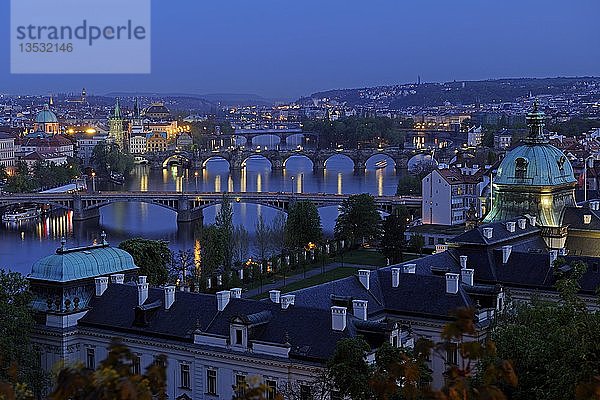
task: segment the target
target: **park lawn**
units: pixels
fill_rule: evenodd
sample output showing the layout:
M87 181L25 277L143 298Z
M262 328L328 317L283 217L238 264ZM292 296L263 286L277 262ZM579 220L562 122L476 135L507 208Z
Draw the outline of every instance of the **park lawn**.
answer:
M343 262L345 263L363 265L369 265L379 267L386 265L386 258L379 250L363 249L356 249L345 253L343 256ZM342 261L342 257L339 255L335 257L335 261L340 262Z
M352 267L339 267L321 274L315 275L284 286L278 289L282 294L301 289L317 285L323 283L347 277L356 274L357 269ZM270 294L266 292L253 297L255 299L267 298Z

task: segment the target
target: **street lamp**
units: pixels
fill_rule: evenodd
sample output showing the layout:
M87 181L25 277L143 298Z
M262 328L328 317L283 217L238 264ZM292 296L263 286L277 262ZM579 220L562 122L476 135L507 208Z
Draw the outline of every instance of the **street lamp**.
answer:
M294 190L294 182L295 176L291 176L291 189L290 191L293 196Z
M95 171L92 171L92 192L95 192L96 191L95 182L95 178L96 174Z
M196 171L194 172L195 182L195 191L198 192L198 178L199 174L198 171Z

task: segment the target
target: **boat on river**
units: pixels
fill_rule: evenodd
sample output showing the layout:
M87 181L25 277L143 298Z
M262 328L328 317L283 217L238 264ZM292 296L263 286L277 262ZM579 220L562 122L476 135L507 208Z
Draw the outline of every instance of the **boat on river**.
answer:
M375 163L375 168L377 169L381 169L386 168L388 164L387 161L388 160L380 160Z
M19 207L6 211L2 216L2 222L17 222L29 220L37 218L42 214L39 208L34 206L28 207Z

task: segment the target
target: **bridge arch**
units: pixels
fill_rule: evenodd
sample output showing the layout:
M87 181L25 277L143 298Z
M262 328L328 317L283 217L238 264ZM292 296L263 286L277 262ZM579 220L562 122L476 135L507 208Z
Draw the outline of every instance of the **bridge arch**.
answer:
M229 166L231 169L230 160L228 159L224 156L220 154L215 154L203 160L201 164L202 168L204 169L206 168L209 161L223 160L227 162Z
M374 158L378 160L373 162L376 162L381 161L379 160L384 160L388 162L388 166L392 164L395 169L396 165L396 162L393 156L385 152L377 152L372 154L367 158L365 162L370 165Z
M335 158L342 160L350 161L353 168L355 167L356 163L349 155L341 153L335 153L333 154L327 155L324 161L324 167L327 168L327 164L329 164L332 159L337 159Z
M249 141L252 148L256 146L267 146L268 149L272 149L275 148L282 143L283 139L279 136L274 134L264 133L266 134L259 134L252 136ZM261 139L258 142L265 142L268 138L268 144L257 144L257 139ZM245 144L248 145L248 140Z
M311 168L314 168L315 162L309 155L302 153L298 152L300 153L293 153L286 157L283 161L283 167L287 169L287 163L292 159L298 160L301 159L306 159L310 161L311 163Z
M253 160L264 160L268 161L269 164L271 169L273 169L273 162L267 155L259 153L254 153L249 155L242 160L241 167L246 169L248 161Z
M192 163L191 159L187 155L179 153L175 154L172 154L165 158L162 164L162 167L165 168L169 166L170 164L180 162L183 164L186 164L191 165Z

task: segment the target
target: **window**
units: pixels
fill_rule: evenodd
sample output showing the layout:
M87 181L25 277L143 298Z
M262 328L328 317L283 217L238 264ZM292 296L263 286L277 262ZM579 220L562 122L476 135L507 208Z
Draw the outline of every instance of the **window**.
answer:
M277 383L275 380L271 380L267 379L265 382L266 387L267 391L266 392L266 396L265 396L267 400L274 400L277 393Z
M524 179L526 176L528 164L528 161L524 158L520 157L515 160L515 178L520 179Z
M235 344L238 345L242 345L243 331L240 329L236 329L235 332Z
M237 395L237 397L241 398L245 398L246 386L246 376L242 374L237 374L235 377L235 388Z
M217 371L213 369L207 369L207 375L206 386L207 394L216 395L217 393Z
M157 355L159 356L155 356L154 360L154 364L160 367L164 367L163 368L166 366L165 363L165 356L163 355Z
M393 337L392 335L392 346L394 347L398 347L398 338L395 334Z
M446 349L446 360L447 364L453 365L457 365L457 345L454 343L448 343Z
M93 348L87 348L86 359L86 367L91 370L95 370L95 349Z
M139 375L141 372L141 360L139 355L134 354L132 357L132 373L136 375Z
M180 366L180 386L183 388L190 388L190 365L185 363L181 363Z
M428 240L428 244L430 245L434 245L434 239L433 237L429 237Z
M301 385L300 386L300 400L312 400L312 395L311 388L309 385L303 384Z

